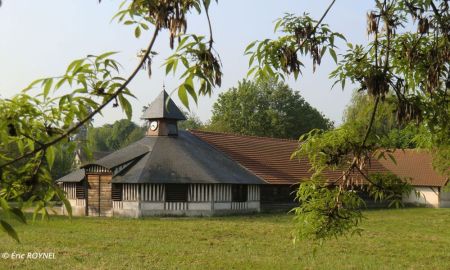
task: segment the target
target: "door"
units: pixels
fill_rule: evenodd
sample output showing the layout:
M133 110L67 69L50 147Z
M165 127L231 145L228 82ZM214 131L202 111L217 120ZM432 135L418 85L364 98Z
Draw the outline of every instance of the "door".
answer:
M87 216L111 216L112 214L111 186L111 175L100 175L87 175L88 182L87 190L88 192L87 205Z

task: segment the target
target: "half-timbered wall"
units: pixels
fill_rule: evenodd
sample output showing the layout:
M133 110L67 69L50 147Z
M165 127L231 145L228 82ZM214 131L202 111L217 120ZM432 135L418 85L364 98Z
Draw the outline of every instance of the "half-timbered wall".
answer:
M123 187L123 201L135 201L139 200L138 195L139 197L139 185L135 184L123 184L122 189Z
M231 185L223 184L216 184L218 185L214 185L214 201L217 202L230 202L231 200L232 194L231 189Z
M166 198L167 186L164 184L116 184L121 190L122 201L113 200L113 206L115 214L136 217L140 216L165 214L210 215L214 213L225 213L255 211L259 211L260 190L258 185L248 185L245 189L247 192L246 201L232 201L232 184L191 184L187 185L187 194L186 201L181 201L169 200ZM118 198L119 196L113 196Z
M212 199L212 191L213 185L207 184L193 184L189 185L189 193L188 198L189 202L210 202Z
M66 194L66 198L69 199L76 199L76 183L63 183L62 188Z
M156 202L160 201L164 201L164 185L162 184L141 184L140 187L141 197L141 201Z
M260 199L260 190L258 185L249 185L248 188L248 201L259 201Z
M188 202L211 202L214 193L214 201L219 202L229 202L232 198L231 185L223 184L218 184L214 185L210 184L190 184L188 192ZM123 200L126 201L151 201L160 202L165 200L164 195L164 184L122 184ZM260 197L258 185L248 185L248 201L259 201Z

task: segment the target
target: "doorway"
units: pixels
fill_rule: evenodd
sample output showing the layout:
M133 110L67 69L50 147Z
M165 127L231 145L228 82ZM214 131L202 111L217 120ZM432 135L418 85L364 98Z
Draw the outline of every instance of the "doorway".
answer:
M86 214L89 216L112 216L111 182L112 176L110 175L94 174L92 175L87 175L87 194L88 194L86 207Z

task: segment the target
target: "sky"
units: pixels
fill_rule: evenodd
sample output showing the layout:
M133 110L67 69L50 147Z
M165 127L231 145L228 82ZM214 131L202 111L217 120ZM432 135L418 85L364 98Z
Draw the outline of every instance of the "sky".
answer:
M68 64L75 59L82 58L90 54L98 55L108 51L119 51L115 58L122 64L121 77L127 77L138 63L137 53L147 45L151 35L149 30L138 39L134 37L133 28L119 24L111 19L116 12L121 1L104 0L99 4L97 0L43 0L39 1L23 0L4 0L0 10L0 97L7 98L19 92L35 79L63 74ZM212 2L210 12L216 49L220 55L223 66L223 81L221 87L214 89L213 95L199 98L198 106L191 106L191 111L205 121L211 117L211 109L219 94L236 85L238 81L246 77L248 69L248 57L244 55L244 48L253 41L276 37L273 31L274 21L286 13L302 14L306 12L318 20L331 1L281 0L219 0L218 4ZM298 92L312 105L337 124L342 123L342 114L352 95L353 86L349 84L343 91L340 87L331 88L334 81L327 76L336 67L330 56L326 56L313 74L311 61L307 58L303 58L305 65L302 76L296 81L292 78L287 81L291 88ZM179 83L176 76L166 75L161 65L170 54L168 33L164 31L159 36L154 50L158 52L153 64L153 74L150 79L145 71L141 71L129 87L137 99L130 100L133 107L133 120L139 124L142 107L150 102L161 92L163 84L170 93ZM350 43L367 43L365 14L373 7L373 1L347 0L336 1L324 22L330 25L331 29L344 34ZM188 18L188 33L208 34L206 16L192 13ZM94 125L98 126L125 118L125 114L118 108L114 108L110 105L103 111L103 115L95 118ZM340 42L337 53L345 53L345 43ZM181 105L175 92L172 97L177 104Z

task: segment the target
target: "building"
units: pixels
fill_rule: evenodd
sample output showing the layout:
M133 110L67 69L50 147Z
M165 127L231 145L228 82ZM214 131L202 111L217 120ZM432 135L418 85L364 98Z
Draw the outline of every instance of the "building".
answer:
M278 209L289 209L295 206L295 190L298 182L311 176L310 166L307 160L290 159L291 155L298 145L298 141L201 131L178 131L177 121L184 121L185 117L164 90L149 106L145 111L142 118L148 122L148 131L144 138L126 147L95 161L82 165L81 168L57 180L63 187L71 204L74 215L103 216L124 216L135 217L155 215L203 215L226 214L255 212ZM417 203L435 207L450 207L450 193L442 191L448 179L437 174L431 167L431 157L428 153L411 150L399 151L394 152L397 165L388 160L373 160L367 173L382 172L391 172L403 178L409 179L416 190L422 194L418 197L412 195L405 197L405 202ZM339 171L329 171L324 175L329 179L336 179L343 173Z
M164 90L149 106L145 111L142 118L148 122L148 131L144 138L99 160L85 164L81 168L58 180L67 193L74 215L103 216L125 216L136 217L152 215L209 215L260 211L260 186L266 183L237 162L191 133L186 131L178 131L177 122L186 119Z
M261 210L269 210L275 208L287 208L295 206L292 193L300 180L310 178L310 166L307 160L290 159L291 155L298 146L298 141L220 133L200 131L190 131L204 141L212 145L238 162L269 184L261 186ZM450 207L450 192L446 192L444 188L449 182L447 178L437 173L432 166L432 155L425 151L409 149L399 150L392 153L396 163L388 159L371 160L367 173L392 173L410 182L415 191L421 193L418 198L414 192L404 198L404 202L435 207ZM338 171L327 171L324 176L329 179L337 179L342 173ZM358 178L364 183L362 177L358 175L351 176ZM369 200L369 204L374 203Z

